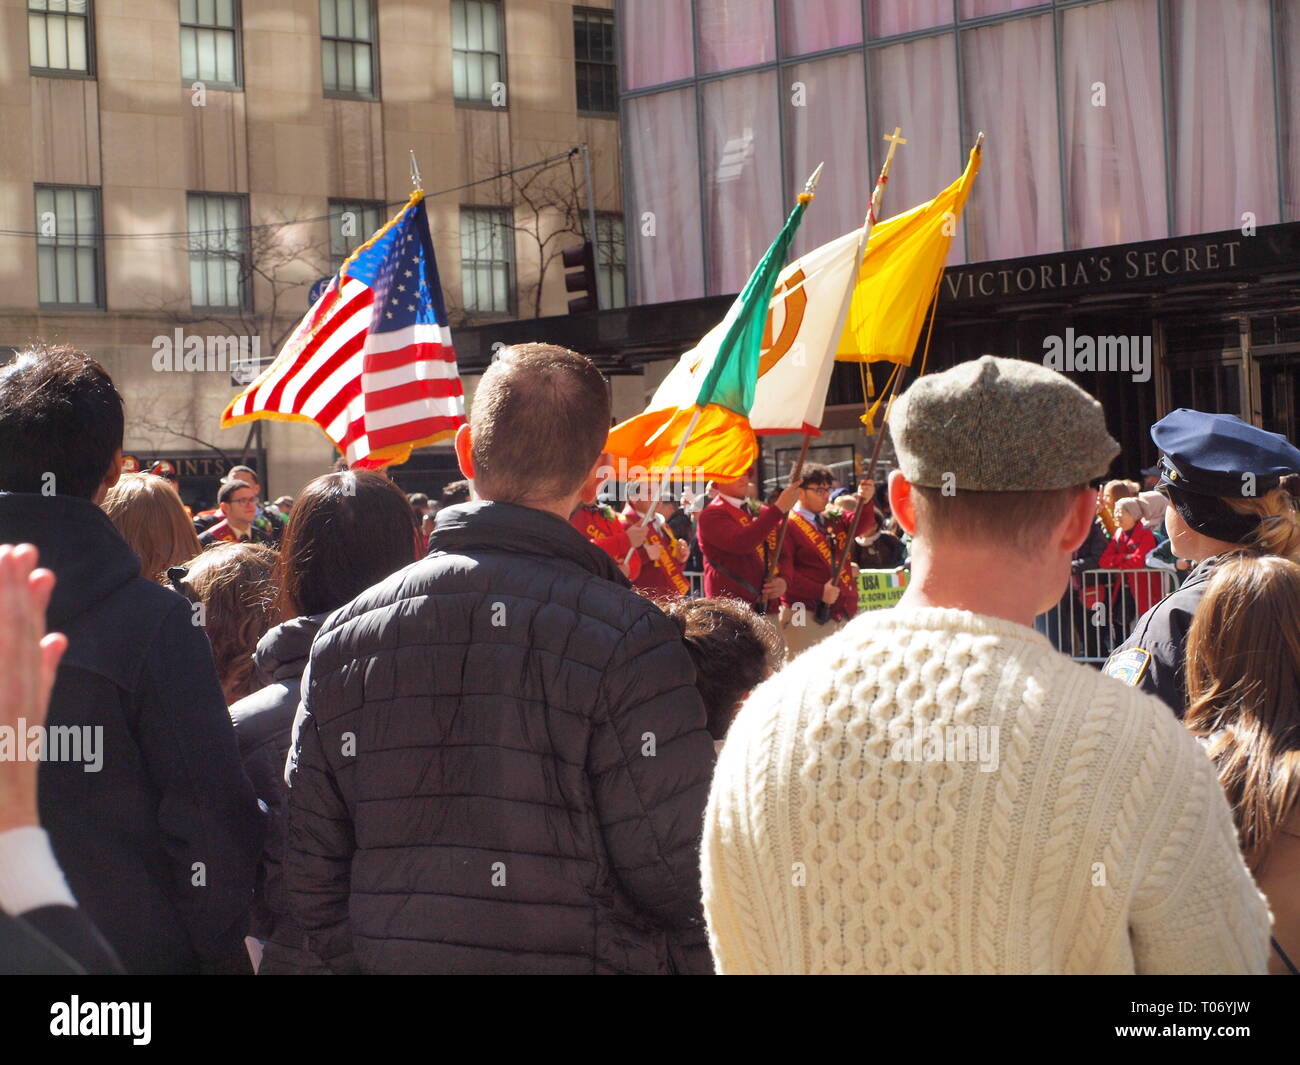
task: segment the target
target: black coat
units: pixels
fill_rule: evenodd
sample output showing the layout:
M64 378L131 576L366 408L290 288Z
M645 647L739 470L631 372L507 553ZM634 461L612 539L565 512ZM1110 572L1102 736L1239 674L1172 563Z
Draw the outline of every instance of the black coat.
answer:
M0 492L0 543L35 543L42 565L53 570L58 578L47 613L47 628L65 633L69 641L50 700L48 725L102 727L100 770L87 772L87 761L44 761L39 772L40 816L75 897L130 972L167 973L248 969L243 944L263 830L261 815L241 765L206 634L192 622L191 605L182 596L139 576L140 562L100 509L86 499Z
M324 967L309 954L302 929L290 918L283 885L282 866L284 844L285 766L294 720L299 705L301 677L306 668L312 643L327 615L296 618L272 628L259 641L254 657L258 678L266 685L230 707L243 766L256 794L268 811L267 831L249 934L265 942L260 974L321 971Z
M123 971L112 950L80 908L60 904L44 906L12 917L0 911L0 973L7 975L120 975Z
M691 660L675 624L629 588L612 559L557 516L505 503L474 502L439 512L429 557L385 580L330 617L314 644L291 756L286 880L292 910L318 953L338 971L501 973L653 973L710 970L702 929L697 843L713 765L713 747Z
M1187 710L1185 666L1187 637L1197 608L1207 589L1220 556L1213 556L1202 561L1192 570L1184 584L1149 609L1137 621L1131 634L1112 654L1103 670L1109 674L1114 666L1122 662L1131 666L1126 675L1133 685L1158 697L1181 719Z
M1074 576L1085 571L1099 568L1100 559L1110 542L1110 538L1099 518L1094 518L1085 541L1074 552L1072 556L1071 571Z

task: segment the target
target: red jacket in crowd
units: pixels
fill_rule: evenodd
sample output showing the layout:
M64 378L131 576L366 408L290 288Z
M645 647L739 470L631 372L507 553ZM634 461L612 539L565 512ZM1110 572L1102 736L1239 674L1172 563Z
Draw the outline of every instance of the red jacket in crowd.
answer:
M683 564L677 557L679 541L672 533L659 514L648 526L644 545L638 549L634 557L639 563L639 574L632 582L638 590L652 596L686 596L690 590L690 584L683 572ZM640 524L641 516L629 502L621 516L624 528ZM651 560L646 548L651 545L661 548L657 559Z
M810 612L815 612L822 599L823 586L831 579L834 568L844 551L853 517L852 513L841 513L824 521L825 530L819 530L797 506L791 513L781 555L780 573L787 582L787 590L781 601L789 607L802 602ZM857 612L859 597L851 566L845 564L839 579L840 597L832 607L832 620L847 620Z
M621 566L631 547L626 531L611 507L585 504L579 505L570 518L571 524L590 541L608 554ZM641 565L638 554L634 553L629 561L627 576L633 581L637 580Z
M1145 569L1147 555L1157 547L1154 534L1139 522L1133 529L1127 532L1117 528L1114 538L1101 555L1099 567L1105 569ZM1127 581L1136 603L1136 610L1139 617L1163 598L1160 576L1155 573L1142 574L1129 574Z
M704 562L704 592L707 597L729 596L750 604L757 602L763 582L768 558L775 553L777 532L784 513L774 506L764 506L756 516L735 506L719 495L699 513L697 536ZM768 612L774 614L779 606L779 599L768 603Z

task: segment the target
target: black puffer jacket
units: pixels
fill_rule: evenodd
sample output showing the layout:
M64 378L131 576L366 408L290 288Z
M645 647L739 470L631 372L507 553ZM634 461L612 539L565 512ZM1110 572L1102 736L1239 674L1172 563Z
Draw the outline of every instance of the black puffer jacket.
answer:
M261 638L254 655L257 677L265 686L230 707L244 770L268 812L267 834L259 872L250 933L265 943L259 974L318 972L323 968L306 947L304 931L290 918L283 885L285 766L293 724L299 703L301 680L313 641L327 614L311 617L299 617L274 627Z
M0 543L33 543L58 580L46 615L49 630L65 632L69 641L50 700L48 725L103 730L80 735L103 736L98 770L87 772L85 762L47 760L40 766L40 815L76 899L132 974L251 970L243 943L263 832L262 817L239 761L235 740L206 635L194 622L190 603L177 593L139 576L140 562L103 512L87 499L0 492Z
M500 973L646 973L710 970L702 933L697 844L713 763L713 748L691 661L676 628L654 605L632 593L611 559L553 514L502 503L475 502L440 512L429 557L394 575L331 616L314 643L291 757L286 881L292 910L318 953L338 971Z

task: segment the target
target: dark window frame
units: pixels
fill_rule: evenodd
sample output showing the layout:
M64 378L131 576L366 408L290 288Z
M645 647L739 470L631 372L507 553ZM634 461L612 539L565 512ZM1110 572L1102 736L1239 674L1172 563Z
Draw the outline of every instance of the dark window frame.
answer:
M333 274L337 274L343 263L355 248L364 242L383 225L385 220L385 201L354 198L331 197L328 201L328 222L330 237L330 260ZM335 223L342 212L353 209L362 211L374 210L377 223L372 230L363 225L358 232L359 239L347 253L340 257L334 252ZM343 237L340 232L340 239L345 240L351 239Z
M234 81L226 82L213 80L207 81L198 76L186 77L183 67L183 52L181 60L181 84L189 87L196 82L202 82L205 88L226 91L244 91L243 77L244 73L242 57L242 7L241 0L231 0L232 12L232 25L228 27L215 23L186 22L180 10L181 0L177 0L178 28L182 37L186 29L199 30L213 30L233 33L233 53ZM197 18L197 5L204 0L195 0ZM212 0L215 8L216 0Z
M599 302L599 310L618 309L628 306L629 291L628 280L627 235L626 217L622 212L610 211L596 211L596 238L594 246L594 254L598 291L599 289L602 269L622 271L623 302L616 307L603 300ZM601 257L602 247L609 246L612 250L615 246L613 241L604 241L600 240L602 223L619 222L623 225L622 250L621 261L616 264L612 262L603 266ZM611 273L610 287L612 292L614 274Z
M36 219L37 263L37 294L38 306L42 309L62 311L102 311L106 309L106 281L104 243L104 228L102 208L102 187L93 185L58 183L35 183L33 187L33 206ZM40 190L59 191L86 191L92 194L95 213L95 240L93 245L95 256L95 300L91 302L67 302L42 300L40 290L40 249L44 246L41 241L49 239L40 236L40 209L37 194ZM54 247L58 247L58 227L56 221L56 234ZM73 248L86 246L75 242L75 224Z
M368 41L357 38L350 38L325 34L322 21L320 33L322 72L322 95L328 99L348 99L368 101L377 101L381 100L380 79L378 10L375 0L366 0L369 7L372 39ZM336 44L346 44L354 46L364 45L370 47L371 57L371 88L365 91L355 90L332 89L325 86L324 51L327 40ZM329 0L337 5L338 0Z
M251 242L249 238L250 227L249 198L247 194L196 190L186 190L187 253L188 263L192 264L196 258L207 259L225 257L225 253L219 252L214 253L205 249L196 251L194 245L194 231L188 227L190 206L194 198L209 199L236 200L240 206L240 225L235 231L241 234L243 246L240 250L240 272L237 280L239 300L237 304L196 304L192 275L189 280L190 311L215 315L250 314L254 312L253 300Z
M461 298L462 310L467 317L477 318L515 317L517 313L518 303L518 269L513 207L508 205L478 204L461 204L459 211L459 234L458 257L461 273ZM464 253L464 227L467 213L482 215L490 214L502 217L507 220L501 227L506 235L505 243L507 258L503 260L479 259L466 260ZM467 262L494 266L503 261L507 269L506 292L506 307L502 309L471 308L466 298L465 285L465 266Z
M574 28L575 64L575 98L578 114L582 117L617 119L619 112L619 94L620 90L615 15L614 10L574 6L572 10ZM580 19L589 22L595 21L608 26L609 60L594 59L587 55L578 55L578 27ZM610 105L605 108L583 106L584 102L592 103L589 90L587 101L583 101L583 82L581 71L585 68L604 71L604 78L609 79L603 87L604 100ZM590 45L590 29L587 33L587 44Z
M26 9L28 29L29 74L33 76L63 78L78 80L95 80L97 76L96 63L94 6L93 0L86 0L86 13L82 15L72 13L35 9L31 7L32 0L28 0ZM74 18L83 18L85 22L87 67L85 71L34 65L31 61L30 33L31 15L61 15ZM46 20L47 54L48 52L48 20Z
M449 7L449 16L452 20L452 29L449 38L452 45L453 77L453 101L455 106L471 109L480 109L504 112L509 110L509 84L507 59L506 23L503 3L499 0L451 0ZM458 52L470 56L494 55L498 58L499 80L506 88L506 102L504 106L498 106L492 103L490 90L484 98L457 96L455 91L454 70L455 57ZM473 2L493 7L497 11L498 52L476 51L455 48L454 24L456 3Z

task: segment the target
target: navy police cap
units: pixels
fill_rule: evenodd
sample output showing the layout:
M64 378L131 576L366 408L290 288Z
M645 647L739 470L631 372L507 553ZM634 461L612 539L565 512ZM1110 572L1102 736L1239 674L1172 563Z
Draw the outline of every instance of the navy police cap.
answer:
M1300 471L1300 451L1283 436L1251 425L1232 415L1207 413L1180 407L1151 426L1151 437L1165 457L1160 487L1171 484L1186 491L1221 497L1234 497L1242 495L1243 475L1250 474L1254 477L1253 494L1262 495L1276 487L1283 475Z

